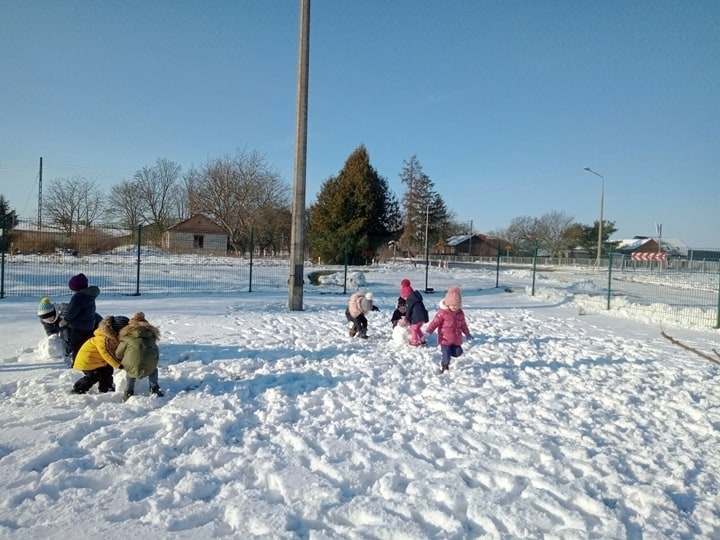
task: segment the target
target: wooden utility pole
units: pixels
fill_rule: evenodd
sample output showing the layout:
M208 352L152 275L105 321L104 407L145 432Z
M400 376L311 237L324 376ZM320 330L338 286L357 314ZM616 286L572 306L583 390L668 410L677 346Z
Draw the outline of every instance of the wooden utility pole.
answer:
M289 281L289 310L294 311L303 311L303 285L305 246L305 207L306 185L307 129L308 82L309 58L310 0L300 0L300 26L298 72L294 178L294 189L291 238L291 257L292 271Z

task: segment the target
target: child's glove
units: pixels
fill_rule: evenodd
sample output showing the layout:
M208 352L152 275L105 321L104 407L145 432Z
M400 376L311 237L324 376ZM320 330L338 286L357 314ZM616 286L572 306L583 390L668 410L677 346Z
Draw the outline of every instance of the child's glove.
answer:
M378 312L380 311L378 307L374 305L373 306L371 310L372 311L378 311Z
M471 334L467 334L466 336L466 340L469 341L473 339L473 336Z

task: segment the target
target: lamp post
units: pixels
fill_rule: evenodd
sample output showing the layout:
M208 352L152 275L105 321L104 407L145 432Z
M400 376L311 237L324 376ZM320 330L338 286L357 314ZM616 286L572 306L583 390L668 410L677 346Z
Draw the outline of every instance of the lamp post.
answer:
M601 178L602 181L601 186L600 209L598 232L598 236L597 255L596 264L599 268L600 264L602 241L603 219L604 195L604 176L594 171L589 167L584 167L584 171L585 170Z
M429 231L429 203L426 207L426 213L425 236L425 258L426 262L425 275L425 291L427 292L429 291L428 286L429 262L429 237L428 239Z

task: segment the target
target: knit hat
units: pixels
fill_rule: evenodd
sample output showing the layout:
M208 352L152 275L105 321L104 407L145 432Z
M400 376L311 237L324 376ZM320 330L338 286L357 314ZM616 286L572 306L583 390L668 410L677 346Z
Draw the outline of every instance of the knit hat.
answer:
M129 318L125 316L110 316L110 322L112 329L118 332L123 328L129 324Z
M406 307L407 303L405 298L401 297L399 297L397 301L397 306L400 307Z
M404 279L400 282L400 286L403 287L410 287L411 285L411 284L410 280L406 279Z
M50 318L56 316L56 309L54 305L48 297L43 297L40 302L37 309L38 316L42 319Z
M460 289L456 286L451 286L448 290L446 295L444 299L444 302L447 307L456 307L460 309L462 305Z
M146 322L145 315L143 312L137 312L131 317L131 322Z
M79 273L71 278L68 283L68 286L71 291L76 292L80 290L88 287L88 279L83 273Z
M407 286L402 286L400 290L400 297L406 299L412 294L413 290L411 286L409 285L405 285Z
M365 299L372 301L374 297L373 296L372 292L367 292L365 295Z

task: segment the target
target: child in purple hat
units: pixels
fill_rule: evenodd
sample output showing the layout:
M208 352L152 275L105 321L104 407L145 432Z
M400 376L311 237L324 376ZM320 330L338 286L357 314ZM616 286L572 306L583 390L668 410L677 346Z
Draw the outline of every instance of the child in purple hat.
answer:
M71 277L68 283L68 287L74 293L69 302L66 314L64 319L68 329L68 343L74 360L85 341L93 336L94 329L96 325L96 310L95 299L100 293L100 289L94 285L89 285L87 277L82 272Z

